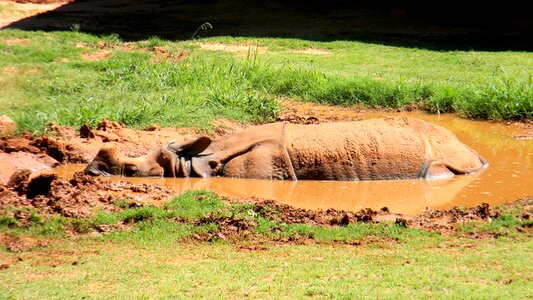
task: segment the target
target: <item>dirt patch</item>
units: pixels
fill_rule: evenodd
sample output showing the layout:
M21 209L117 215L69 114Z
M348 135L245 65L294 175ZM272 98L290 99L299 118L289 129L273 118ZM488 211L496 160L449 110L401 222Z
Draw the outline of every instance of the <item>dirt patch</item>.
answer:
M74 47L81 48L89 48L105 50L117 50L129 52L141 51L142 49L138 43L134 42L122 42L118 43L114 42L99 41L92 44L83 42L77 42Z
M151 62L154 63L169 62L173 62L175 63L188 57L190 53L185 51L175 51L171 49L168 47L153 47L149 50L151 50Z
M81 42L76 43L76 48L83 48L94 50L91 52L80 54L81 58L88 61L95 61L109 59L112 55L114 50L129 52L142 52L146 51L150 53L152 63L171 62L178 62L188 57L190 53L182 49L169 47L170 46L155 46L147 48L142 46L142 44L134 42L117 43L100 41L92 44Z
M247 126L229 119L221 118L212 122L212 126L214 127L216 135L218 136L222 136L228 134L244 129Z
M303 224L311 226L344 226L359 222L371 222L378 213L370 209L364 209L356 213L332 209L324 210L309 210L278 203L271 200L259 200L251 198L253 199L243 201L250 201L255 203L255 207L254 212L267 218L272 221L290 224Z
M278 116L277 120L282 121L287 121L292 123L305 124L313 124L325 122L352 121L359 121L364 119L368 119L369 114L396 112L404 112L424 110L424 104L413 104L405 105L399 108L394 109L390 108L370 108L363 105L339 106L297 101L290 99L282 99L282 112L280 116Z
M6 9L0 11L0 28L8 27L12 24L24 19L30 17L50 11L54 10L68 3L74 1L44 0L18 0L10 1L0 0L0 4Z
M216 51L221 51L240 54L255 53L259 54L263 54L267 52L267 47L261 47L257 45L250 44L246 45L242 45L228 44L218 42L216 43L197 43L201 48L205 50Z
M58 63L66 63L70 62L70 59L66 58L56 58L58 59L54 59L53 62Z
M298 208L276 202L272 200L265 200L253 198L247 199L227 199L225 200L232 203L236 202L240 203L247 202L254 204L254 208L248 213L254 215L261 216L271 221L283 224L303 224L311 226L346 226L358 222L373 222L375 216L379 213L369 209L365 209L355 213L332 209L315 211ZM245 240L250 241L259 242L267 240L271 242L282 244L305 244L318 243L312 235L292 234L288 236L280 235L275 234L281 232L281 227L275 227L271 228L270 236L256 233L257 223L251 219L243 217L227 216L216 216L209 214L204 217L191 223L195 225L216 224L216 230L212 232L208 232L194 235L184 240L206 241L223 240L234 242ZM353 243L353 241L346 242L340 241L333 243ZM187 220L178 219L174 221L183 222Z
M170 197L173 193L169 190L156 185L150 185L146 184L136 185L125 181L113 182L106 181L86 175L80 172L76 173L72 179L59 178L56 174L43 174L30 178L31 171L23 170L15 173L6 186L0 184L0 207L5 208L4 215L11 217L23 224L32 218L32 214L27 209L34 209L41 215L59 215L67 217L87 217L97 210L116 211L121 209L116 203L120 200L135 206L144 205L144 202L159 202Z
M11 38L9 39L3 39L2 42L8 45L28 45L32 44L31 40L27 39Z
M283 115L276 118L276 121L283 122L287 122L295 124L317 124L321 123L321 119L318 118L314 116L302 116L295 114L286 114L288 115Z
M28 74L32 75L37 74L41 71L40 70L36 68L31 68L19 67L11 66L7 66L2 69L2 70L4 74L15 75L24 75Z
M40 4L44 4L61 3L69 3L75 1L73 0L10 0L10 2L21 3L25 3Z
M97 51L89 53L84 53L80 54L80 56L83 60L90 61L97 61L106 60L110 58L112 54L112 51L110 50L97 50Z
M79 42L74 45L78 48L85 48L94 50L92 52L81 54L80 57L85 60L90 61L104 60L109 58L113 54L113 50L128 52L149 52L151 57L150 61L153 63L172 62L176 63L188 57L191 53L186 50L167 46L155 46L147 48L142 46L142 44L135 42L129 42L119 43L99 41L93 44L83 42Z
M318 55L322 55L327 56L332 54L331 51L322 49L310 48L307 49L297 50L288 51L291 53L305 54Z
M17 129L17 126L12 119L5 115L0 115L0 136L7 135L5 134L10 134L14 133Z
M311 123L312 124L323 122L348 121L358 121L363 119L366 112L373 111L363 106L354 106L346 107L329 105L325 105L306 102L295 101L288 99L284 99L282 102L282 109L283 113L277 119L281 121L288 121L294 123L307 124ZM310 123L309 120L313 120Z
M46 247L50 244L50 240L43 238L37 238L26 236L14 236L2 233L0 233L0 245L5 246L8 251L15 252L20 252L27 251L34 248L39 247Z

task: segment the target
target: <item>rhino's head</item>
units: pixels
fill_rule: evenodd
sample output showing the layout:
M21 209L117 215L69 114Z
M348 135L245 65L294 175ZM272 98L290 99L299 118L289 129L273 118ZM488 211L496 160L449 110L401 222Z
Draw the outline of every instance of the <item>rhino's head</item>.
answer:
M181 143L168 143L157 150L140 157L132 158L122 156L114 145L104 145L93 160L85 168L84 173L96 176L100 175L105 176L116 175L130 177L159 177L163 176L170 177L188 177L191 173L191 159L206 149L212 141L206 137L202 137L192 141Z

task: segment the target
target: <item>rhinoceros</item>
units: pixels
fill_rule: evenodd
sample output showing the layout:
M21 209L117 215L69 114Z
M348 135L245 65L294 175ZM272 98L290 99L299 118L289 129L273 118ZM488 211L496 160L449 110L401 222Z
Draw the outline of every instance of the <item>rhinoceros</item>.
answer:
M212 140L208 137L203 136L181 143L170 142L143 156L133 158L123 157L115 147L103 146L93 161L89 163L83 172L93 175L149 176L182 177L210 177L219 176L243 178L293 180L372 180L428 178L447 178L459 174L470 174L485 168L488 164L480 155L457 139L453 133L446 129L421 120L404 117L390 117L351 122L300 125L283 122L252 126L239 132Z

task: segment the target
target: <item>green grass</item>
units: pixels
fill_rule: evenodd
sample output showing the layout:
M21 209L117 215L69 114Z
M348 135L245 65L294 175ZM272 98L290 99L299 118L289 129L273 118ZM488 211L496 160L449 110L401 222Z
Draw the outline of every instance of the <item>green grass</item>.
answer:
M84 123L94 125L105 116L136 128L156 123L166 125L208 127L211 120L217 117L226 117L243 122L259 122L271 119L276 115L279 105L271 97L252 88L246 81L247 68L253 68L245 64L240 64L230 57L191 57L179 63L164 62L160 63L151 62L148 48L167 43L153 39L139 44L140 51L114 51L110 59L99 61L83 61L79 56L84 50L74 47L77 42L94 43L97 38L77 33L56 33L51 42L46 38L47 34L38 34L30 46L0 46L0 57L4 63L4 67L15 67L18 72L31 68L33 74L25 76L11 75L3 83L13 90L13 94L5 94L0 100L8 115L12 115L20 128L35 131L42 130L49 121L53 120L65 125L79 126ZM113 36L102 41L117 44ZM71 59L70 63L57 62L58 59ZM19 33L16 38L30 38L25 34Z
M250 297L259 298L303 298L313 296L323 298L507 298L526 298L533 295L531 284L533 240L530 233L519 233L514 229L529 222L511 217L516 211L510 211L490 223L471 223L456 234L441 235L420 230L406 228L390 223L371 224L359 223L342 226L323 227L298 224L285 224L274 217L269 217L252 204L230 204L222 202L216 195L206 192L190 192L176 198L162 207L145 207L127 208L120 212L101 212L87 219L57 218L34 218L27 225L2 223L0 233L53 240L52 245L43 248L37 247L18 253L0 247L0 259L10 267L0 271L0 298L121 298L125 296L139 298L195 298L199 297L234 298ZM268 238L256 240L242 239L234 242L218 239L208 242L192 242L183 238L216 230L216 224L197 222L209 218L231 217L256 222L256 233ZM104 224L110 225L118 223L130 224L126 230L115 230L98 237L70 237L68 232L90 232ZM270 239L295 235L310 236L320 244L306 245L275 245ZM483 240L470 239L468 233L481 232L499 232L499 238ZM355 246L338 242L363 242Z
M532 296L531 279L531 240L519 239L513 240L505 239L470 244L447 241L431 246L417 239L402 245L375 244L368 246L339 246L319 245L297 246L267 246L265 250L243 251L231 245L182 244L175 241L161 242L148 242L142 245L123 242L81 239L75 243L59 242L50 248L18 254L23 260L0 272L0 297L5 298L90 298L94 299L131 297L136 298L244 298L303 298L307 297L334 298L396 299L401 298L459 298L463 299L526 298Z
M432 112L457 112L466 117L501 120L533 119L532 72L533 54L525 52L490 52L456 51L443 52L350 42L312 42L288 39L210 38L199 42L221 42L231 45L253 44L264 48L256 51L253 45L247 51L237 53L203 50L197 41L171 42L153 38L133 44L122 43L116 35L98 36L76 32L37 32L14 30L1 30L0 36L0 88L4 91L0 96L0 114L10 115L21 128L40 133L51 120L63 125L79 126L84 123L95 124L105 116L136 128L158 123L162 125L208 127L214 118L224 117L243 122L265 122L273 119L280 111L278 99L288 97L308 101L344 105L362 104L375 107L399 107L406 104L423 103ZM154 47L164 47L172 54L184 54L181 59L153 62ZM104 50L109 51L107 59L92 61L84 60L81 55L102 52L102 41ZM296 51L311 48L320 49L324 54L311 54ZM11 39L24 39L21 43L5 42Z

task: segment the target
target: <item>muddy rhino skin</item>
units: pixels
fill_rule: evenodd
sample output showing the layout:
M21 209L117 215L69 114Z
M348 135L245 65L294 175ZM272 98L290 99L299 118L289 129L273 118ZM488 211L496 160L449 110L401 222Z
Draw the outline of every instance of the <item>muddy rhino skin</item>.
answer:
M470 174L485 168L488 164L476 152L459 141L456 136L447 129L416 119L400 117L364 120L356 122L328 123L313 125L301 125L286 123L275 123L250 127L240 132L221 137L213 141L206 136L184 143L169 143L156 150L137 158L122 157L114 146L104 146L90 164L85 168L85 173L97 175L148 176L183 177L206 177L219 176L245 178L294 180L303 179L326 180L365 180L431 178L445 178L460 174Z

